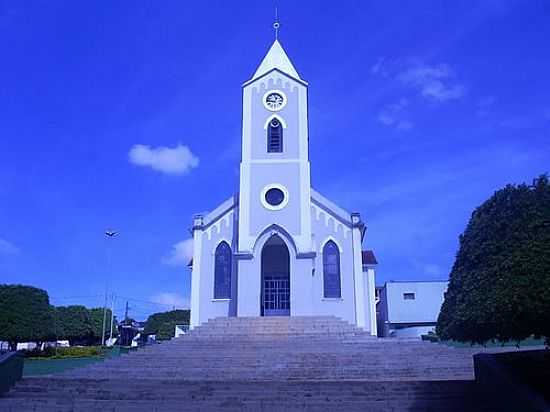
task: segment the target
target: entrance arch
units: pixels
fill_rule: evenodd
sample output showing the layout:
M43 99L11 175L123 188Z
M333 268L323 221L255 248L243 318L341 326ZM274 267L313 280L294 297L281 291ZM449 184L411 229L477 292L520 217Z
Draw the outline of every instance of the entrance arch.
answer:
M264 244L261 254L261 316L290 316L290 256L288 248L285 243L279 236L275 234Z

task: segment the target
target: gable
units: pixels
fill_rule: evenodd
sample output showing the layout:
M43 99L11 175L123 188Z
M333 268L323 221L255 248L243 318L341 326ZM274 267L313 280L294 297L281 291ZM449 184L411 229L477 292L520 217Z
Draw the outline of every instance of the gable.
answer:
M328 213L332 217L347 226L352 227L351 217L351 213L339 207L331 201L326 198L312 188L311 189L311 201L313 205L318 207L326 213Z
M207 214L203 217L203 223L202 228L205 229L218 221L223 218L232 210L237 206L238 202L238 194L231 197L222 203L212 211Z

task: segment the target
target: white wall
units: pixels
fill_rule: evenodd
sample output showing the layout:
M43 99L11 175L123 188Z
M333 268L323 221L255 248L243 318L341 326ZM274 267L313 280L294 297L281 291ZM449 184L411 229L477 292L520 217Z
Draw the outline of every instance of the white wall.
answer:
M436 322L444 299L444 294L447 288L447 281L421 281L417 282L387 282L385 286L386 292L384 295L387 307L387 321L391 323L409 323ZM415 300L404 300L404 293L415 293Z
M311 315L333 315L352 323L356 323L355 315L354 276L352 232L349 226L316 205L311 205L311 211L313 247L317 255L312 263L315 270L314 275L310 277L308 286L303 281L303 288L309 295L310 306L309 311ZM324 298L323 281L323 259L322 254L324 245L331 239L339 246L340 254L341 294L341 299Z
M223 241L227 242L231 247L232 253L235 253L234 228L235 228L234 219L237 209L227 200L225 205L231 208L220 215L216 215L217 210L204 219L205 228L195 230L194 237L194 247L191 296L191 323L193 327L217 317L230 315L231 299L214 299L214 277L215 251L218 245ZM237 282L233 276L232 283ZM208 221L211 216L212 220Z
M389 328L389 337L406 338L417 338L424 334L428 334L428 332L435 330L435 326L412 326L404 328L396 329Z

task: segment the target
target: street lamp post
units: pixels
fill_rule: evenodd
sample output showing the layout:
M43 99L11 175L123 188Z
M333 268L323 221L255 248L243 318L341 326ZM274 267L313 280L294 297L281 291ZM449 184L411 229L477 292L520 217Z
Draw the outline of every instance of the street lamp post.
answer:
M108 278L106 281L106 286L104 307L103 320L102 333L102 337L101 341L103 347L105 344L106 322L107 310L107 290ZM111 255L110 244L107 248L108 257L107 268L108 276L112 275L111 274ZM118 235L119 232L115 231L111 229L109 229L104 232L108 240ZM110 337L112 338L113 314L112 312L111 324L111 330ZM114 295L113 300L112 311L114 310Z

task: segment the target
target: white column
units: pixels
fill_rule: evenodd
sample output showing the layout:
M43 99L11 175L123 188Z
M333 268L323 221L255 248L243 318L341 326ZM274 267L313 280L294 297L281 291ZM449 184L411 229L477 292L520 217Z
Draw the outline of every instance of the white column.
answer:
M353 268L355 292L355 315L356 325L362 328L366 328L365 311L365 301L364 282L362 268L362 257L361 236L361 232L359 227L355 225L360 223L360 216L357 214L352 214L352 223L355 227L352 228L353 258Z
M370 332L372 336L377 336L377 327L376 310L376 306L375 275L375 271L373 267L369 267L365 273L365 284L367 287L367 293L366 295L368 300L367 303L366 308L368 311L368 315L370 326Z
M194 217L193 228L193 260L191 284L191 297L190 308L191 312L190 317L190 328L192 329L196 326L200 326L200 289L202 242L202 237L203 233L202 229L203 217L199 215Z

